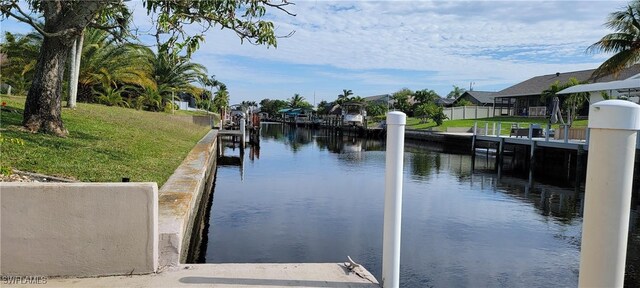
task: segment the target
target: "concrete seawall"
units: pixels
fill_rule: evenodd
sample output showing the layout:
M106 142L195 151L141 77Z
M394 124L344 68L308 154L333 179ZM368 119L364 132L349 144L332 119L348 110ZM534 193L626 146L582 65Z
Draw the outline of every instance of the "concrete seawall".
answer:
M159 191L159 265L160 269L175 267L185 262L191 241L193 227L204 193L210 193L214 171L216 163L217 130L212 130L200 140L190 152L185 159Z
M463 149L467 151L471 150L472 135L467 133L456 133L438 132L434 132L426 130L415 130L407 129L405 132L405 139L412 140L418 140L423 141L443 144L460 149Z

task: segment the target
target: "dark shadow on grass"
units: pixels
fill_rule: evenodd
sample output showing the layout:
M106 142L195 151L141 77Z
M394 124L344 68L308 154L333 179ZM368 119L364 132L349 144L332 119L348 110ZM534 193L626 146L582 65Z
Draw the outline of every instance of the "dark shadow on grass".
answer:
M2 108L2 110L0 113L0 126L5 127L13 125L16 126L21 126L22 124L23 113L23 109L19 109L14 107L10 107L6 108Z
M99 137L97 137L94 135L90 134L80 131L69 131L69 135L68 137L73 139L90 140L94 141L101 140L103 139Z

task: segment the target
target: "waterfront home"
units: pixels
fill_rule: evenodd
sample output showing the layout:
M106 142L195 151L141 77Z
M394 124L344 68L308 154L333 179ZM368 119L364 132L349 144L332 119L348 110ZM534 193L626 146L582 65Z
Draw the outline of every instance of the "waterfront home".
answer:
M561 83L566 83L569 79L574 78L581 82L588 83L601 83L621 80L632 79L640 75L640 64L636 64L620 72L617 77L612 75L596 79L592 79L591 75L595 69L549 74L534 77L504 89L498 92L494 95L494 116L514 116L545 117L550 111L551 98L543 102L541 99L541 93L557 81ZM590 102L594 103L603 100L599 93L592 93ZM607 93L616 98L625 95L624 91L608 91ZM582 110L578 111L578 115L586 116L588 113L588 105L584 105Z

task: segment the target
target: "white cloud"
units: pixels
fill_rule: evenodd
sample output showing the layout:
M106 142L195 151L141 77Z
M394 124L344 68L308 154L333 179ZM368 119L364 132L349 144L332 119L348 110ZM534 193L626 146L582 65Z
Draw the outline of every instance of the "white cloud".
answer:
M374 2L347 2L306 1L297 3L295 10L297 17L273 16L281 32L296 31L293 37L280 40L278 49L267 49L248 45L238 46L234 34L223 32L210 33L203 48L211 53L222 55L236 55L274 60L297 64L327 65L348 69L403 69L419 71L435 71L446 74L461 74L478 77L490 73L506 82L517 81L526 73L547 73L558 70L590 68L599 62L601 58L583 54L584 49L608 31L601 26L607 14L618 6L610 2L576 2L558 1L550 2L530 1L513 3L493 1L475 2L388 1ZM561 65L547 62L546 57L560 58L567 57L578 58L571 62L580 64ZM482 52L498 53L504 55L488 57ZM336 7L349 7L354 9L335 11Z

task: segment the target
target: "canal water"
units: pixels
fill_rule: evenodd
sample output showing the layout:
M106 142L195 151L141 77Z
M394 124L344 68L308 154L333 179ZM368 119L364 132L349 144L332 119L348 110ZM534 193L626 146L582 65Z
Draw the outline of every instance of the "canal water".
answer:
M322 130L297 129L279 124L263 124L260 148L248 147L241 153L239 147L226 143L217 171L209 218L206 248L201 250L200 261L208 263L244 263L345 262L348 256L365 266L381 281L384 177L385 154L383 142L334 135ZM401 267L401 287L576 287L578 280L581 222L582 190L535 182L532 188L526 179L504 176L499 179L493 172L493 162L477 156L474 173L471 169L471 156L428 144L407 142L405 151Z

